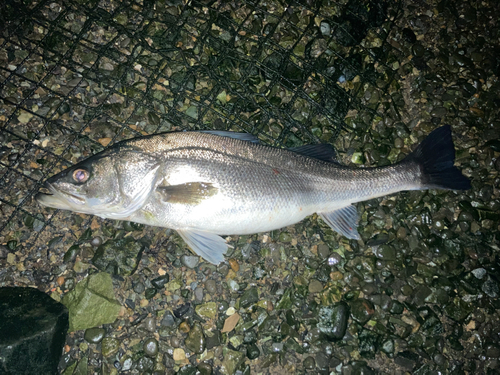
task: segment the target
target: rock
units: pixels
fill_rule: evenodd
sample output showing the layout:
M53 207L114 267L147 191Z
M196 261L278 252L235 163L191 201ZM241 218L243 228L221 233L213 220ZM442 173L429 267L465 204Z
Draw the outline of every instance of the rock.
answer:
M150 357L154 357L158 354L158 350L159 346L158 341L154 338L148 338L144 341L143 346L143 350L146 355Z
M163 288L165 284L169 282L169 275L167 274L160 276L152 280L151 279L151 284L158 290Z
M332 306L324 307L319 310L317 327L319 330L323 338L329 341L339 340L343 338L346 332L349 314L349 307L344 303L342 302Z
M188 349L196 354L201 354L205 350L206 344L205 336L201 327L199 323L195 323L189 332L185 340L185 344Z
M145 244L131 237L127 237L114 240L109 240L100 246L98 248L92 260L92 262L97 268L110 274L128 276L133 274L137 268L142 255L143 250L147 247Z
M34 288L6 287L0 289L0 373L11 374L57 374L57 368L68 328L68 311L62 304L57 302L44 293Z
M192 269L195 268L198 264L200 259L198 256L184 255L180 258L181 263L185 266Z
M365 324L371 317L375 313L373 304L369 301L361 298L351 302L351 314L354 320L358 321L361 324Z
M323 286L321 282L315 279L313 279L309 284L308 288L309 292L313 294L321 292L323 290Z
M257 288L253 287L244 292L241 296L240 299L240 307L245 308L247 308L258 301L259 300Z
M210 319L214 319L216 317L217 311L217 306L215 302L210 302L196 306L195 310L198 315L202 317Z
M100 325L114 322L122 306L115 300L111 277L108 273L98 273L89 276L77 284L75 288L64 296L62 303L69 309L70 325L70 331L75 331L83 329L92 328Z
M223 354L224 358L221 365L220 372L225 375L233 375L238 367L242 364L245 358L242 352L232 350L225 347L223 349Z
M85 331L84 337L87 342L92 343L97 343L101 342L104 337L105 333L105 330L101 328L90 328Z
M120 347L120 342L118 339L110 337L106 337L102 340L101 349L102 355L105 357L109 357L117 353Z

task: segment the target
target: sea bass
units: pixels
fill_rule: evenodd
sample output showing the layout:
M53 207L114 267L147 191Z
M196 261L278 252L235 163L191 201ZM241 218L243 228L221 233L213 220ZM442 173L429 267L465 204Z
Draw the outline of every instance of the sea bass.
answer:
M270 231L294 224L315 212L334 230L351 239L360 239L357 229L358 215L354 203L406 190L441 189L465 190L470 188L470 182L454 165L455 152L449 125L434 131L402 161L390 166L370 168L353 168L341 165L335 160L333 146L322 144L283 149L258 144L257 138L249 134L218 131L162 133L123 141L49 178L44 185L51 194L38 193L36 199L41 205L112 219L122 220L175 229L194 252L213 264L222 263L228 245L220 235L242 235Z

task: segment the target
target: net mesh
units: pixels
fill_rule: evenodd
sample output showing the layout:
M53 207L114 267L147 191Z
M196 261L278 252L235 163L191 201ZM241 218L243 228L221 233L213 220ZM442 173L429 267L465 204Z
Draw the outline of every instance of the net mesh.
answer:
M243 131L258 135L264 143L289 147L306 143L333 142L345 126L345 119L350 111L362 112L368 119L376 117L380 102L367 100L363 95L365 85L376 86L382 93L387 91L387 80L377 79L390 71L388 59L378 60L377 52L393 48L385 41L399 12L394 3L387 1L236 1L52 1L6 1L1 5L0 70L0 241L11 249L24 248L47 249L64 237L78 238L81 234L60 226L54 227L50 217L32 198L47 177L123 139L166 131L190 129L214 129ZM68 220L70 213L59 212L61 221ZM373 43L366 49L367 39Z

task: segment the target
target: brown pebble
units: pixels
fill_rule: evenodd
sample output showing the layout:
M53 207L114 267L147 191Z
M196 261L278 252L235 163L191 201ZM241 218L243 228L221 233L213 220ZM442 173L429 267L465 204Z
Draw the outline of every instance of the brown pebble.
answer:
M61 286L64 284L65 280L66 279L62 276L61 276L56 279L58 280L56 280L58 285Z
M187 322L182 322L179 326L179 331L183 332L184 333L188 333L190 331L190 327Z
M234 272L238 272L239 270L239 264L236 259L229 259L229 261L228 261L231 268Z
M343 279L343 274L341 272L337 271L330 273L330 278L334 281L338 281Z

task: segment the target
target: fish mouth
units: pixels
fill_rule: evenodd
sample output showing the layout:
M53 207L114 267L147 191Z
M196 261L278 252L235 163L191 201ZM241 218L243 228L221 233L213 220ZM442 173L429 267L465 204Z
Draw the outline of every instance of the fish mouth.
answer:
M35 200L40 204L49 207L59 209L68 209L80 206L85 204L87 202L80 196L76 195L69 192L59 190L50 183L46 182L43 188L49 191L50 193L40 192L35 195Z

